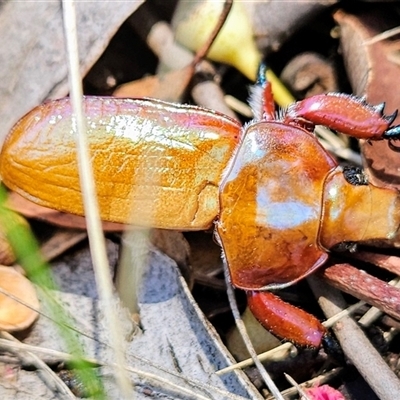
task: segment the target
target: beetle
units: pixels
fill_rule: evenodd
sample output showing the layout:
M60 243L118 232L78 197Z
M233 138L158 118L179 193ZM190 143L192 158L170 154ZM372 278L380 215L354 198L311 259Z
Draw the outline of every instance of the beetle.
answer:
M359 171L343 169L320 144L312 132L315 125L320 124L360 139L374 140L395 139L400 135L400 126L391 126L397 114L383 115L384 104L372 106L354 96L335 93L315 96L292 104L277 116L274 105L270 84L261 78L253 92L263 100L253 102L256 113L261 115L242 127L238 121L216 112L195 106L174 104L152 99L126 99L107 97L83 97L83 104L102 220L152 227L188 231L215 228L215 235L223 250L229 268L232 285L247 292L249 307L260 322L273 333L303 346L319 346L327 331L315 317L281 300L271 291L296 283L325 263L330 249L343 242L384 242L391 245L399 245L400 197L395 189L376 187L368 183ZM35 108L16 123L5 140L0 159L0 173L5 186L40 205L75 214L84 215L75 150L75 135L72 129L72 109L70 100L65 98L47 102Z

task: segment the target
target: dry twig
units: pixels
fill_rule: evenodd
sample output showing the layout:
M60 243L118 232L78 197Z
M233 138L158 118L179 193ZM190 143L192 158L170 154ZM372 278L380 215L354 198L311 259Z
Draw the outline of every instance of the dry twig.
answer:
M397 397L400 392L400 382L397 377L384 361L381 356L366 337L355 321L350 317L345 317L334 326L333 329L340 343L345 354L352 362L370 386L381 400L392 400ZM322 309L328 318L346 308L346 303L339 291L329 286L315 276L309 276L308 281Z

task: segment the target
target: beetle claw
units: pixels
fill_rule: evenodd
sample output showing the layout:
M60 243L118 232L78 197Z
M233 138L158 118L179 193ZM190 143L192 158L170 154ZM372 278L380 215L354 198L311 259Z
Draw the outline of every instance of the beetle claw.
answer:
M395 125L397 126L394 126L385 131L383 135L382 134L382 138L387 139L400 139L400 125ZM397 115L397 112L396 113Z
M398 110L396 110L391 114L383 117L388 123L389 125L393 123L393 122L396 118L398 113ZM389 131L397 127L392 127L394 128L390 128L387 132L386 130L385 134Z

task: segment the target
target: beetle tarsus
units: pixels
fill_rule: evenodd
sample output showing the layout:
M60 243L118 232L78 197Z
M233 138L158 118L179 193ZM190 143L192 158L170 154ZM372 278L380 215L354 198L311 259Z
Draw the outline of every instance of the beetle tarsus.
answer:
M335 337L328 333L326 333L322 338L322 345L326 353L330 356L337 362L341 365L345 365L346 361L343 350L338 342Z
M382 136L382 138L387 139L395 140L400 139L400 125L396 125L386 130Z
M395 110L392 114L384 116L383 118L387 121L390 126L396 118L398 114L398 110Z
M252 87L251 92L249 103L252 109L256 121L266 120L267 121L271 121L276 119L275 110L275 104L274 99L272 93L271 84L266 77L267 67L265 63L261 62L258 69L257 78L256 84Z
M257 74L256 86L259 86L263 88L265 87L267 81L266 76L267 67L265 62L263 61L262 61L259 66Z

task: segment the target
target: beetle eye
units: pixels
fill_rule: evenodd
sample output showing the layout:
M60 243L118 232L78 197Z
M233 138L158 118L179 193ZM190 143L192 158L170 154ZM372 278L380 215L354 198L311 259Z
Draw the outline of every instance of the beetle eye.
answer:
M343 174L347 182L351 184L356 186L361 185L368 185L368 179L364 172L362 168L354 166L347 166L343 168Z

